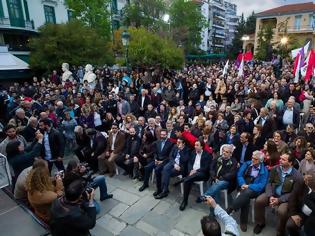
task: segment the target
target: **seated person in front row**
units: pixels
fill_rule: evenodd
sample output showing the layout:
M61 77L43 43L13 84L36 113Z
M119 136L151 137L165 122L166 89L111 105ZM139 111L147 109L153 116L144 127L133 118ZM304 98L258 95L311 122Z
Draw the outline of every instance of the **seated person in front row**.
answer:
M184 184L184 193L183 200L179 208L182 211L186 208L188 201L189 194L191 190L192 184L197 181L207 181L209 178L209 173L210 165L212 158L212 157L208 152L204 151L205 144L203 140L197 140L195 143L195 150L191 155L189 159L188 166L188 176L187 176L174 184L175 185L177 185L183 182Z
M171 176L172 177L182 175L184 178L187 174L187 166L189 158L189 150L186 146L185 142L183 138L177 138L177 143L173 148L170 154L169 159L170 159L168 163L164 166L162 173L162 175L158 175L155 177L160 178L162 178L162 182L161 180L158 181L162 183L161 187L162 191L159 195L155 196L156 199L161 199L167 196L169 192L168 188Z
M149 187L149 179L151 174L154 168L155 172L156 176L157 176L156 181L157 190L153 193L153 197L158 195L162 192L161 185L161 178L160 176L164 166L168 163L169 159L169 155L172 149L173 145L173 143L168 140L167 137L167 131L163 129L160 133L160 140L156 141L155 145L156 147L156 151L154 160L144 167L145 171L144 176L144 182L142 186L139 189L140 192L144 190Z
M301 189L296 188L292 193L288 201L289 218L286 224L286 228L290 236L299 236L303 226L304 236L310 236L314 235L315 229L315 223L314 225L315 219L315 171L304 174L304 183Z
M237 162L233 156L234 145L226 144L222 146L222 155L212 161L210 169L210 173L213 183L205 193L204 195L213 197L219 204L220 201L220 191L226 189L231 188L236 177L237 167ZM210 212L213 216L213 210L211 207ZM195 201L200 202L200 197Z
M280 165L273 167L270 171L268 181L265 192L260 195L256 200L255 205L255 221L256 225L254 229L254 234L259 234L265 226L265 208L269 206L276 209L278 219L277 230L277 236L281 236L285 235L285 227L288 217L288 200L291 194L296 188L300 189L303 183L303 179L301 174L295 169L293 167L295 160L293 156L287 153L283 153L280 158Z
M264 165L264 154L260 151L254 151L252 155L252 161L247 161L242 165L237 174L237 180L239 188L239 192L237 196L234 200L231 207L229 207L227 211L229 215L232 211L236 211L241 208L240 219L240 227L243 232L247 231L248 216L250 204L250 199L258 197L265 189L268 179L268 169Z

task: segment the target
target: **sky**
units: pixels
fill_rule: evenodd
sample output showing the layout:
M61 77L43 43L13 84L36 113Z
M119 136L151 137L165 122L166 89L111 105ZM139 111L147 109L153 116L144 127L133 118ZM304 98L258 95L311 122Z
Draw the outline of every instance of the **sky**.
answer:
M256 14L257 13L276 7L283 5L298 3L312 2L312 0L230 0L231 2L236 4L237 6L238 15L241 15L243 11L245 16L249 16L254 10Z

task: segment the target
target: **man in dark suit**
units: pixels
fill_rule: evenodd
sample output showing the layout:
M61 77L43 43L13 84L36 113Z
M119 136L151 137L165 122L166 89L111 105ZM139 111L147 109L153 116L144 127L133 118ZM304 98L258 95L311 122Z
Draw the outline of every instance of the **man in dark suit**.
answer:
M242 132L240 136L240 144L239 142L236 146L236 149L234 150L233 155L237 161L238 163L242 164L247 161L251 160L252 154L254 150L254 146L253 145L250 141L250 134L246 132Z
M140 139L141 141L146 127L145 126L145 118L143 116L139 116L141 117L138 117L138 122L135 126L135 127L137 134L137 135Z
M192 155L188 163L188 176L174 184L177 185L182 182L184 183L184 193L183 200L179 208L182 212L184 210L187 205L188 201L189 194L193 183L197 181L207 181L209 177L210 164L212 159L212 156L207 152L203 150L205 145L205 143L201 140L197 140L195 143L195 150Z
M268 116L268 109L264 107L263 106L260 110L259 116L254 120L254 125L256 125L258 124L262 126L262 130L261 135L266 139L271 138L275 129L274 126L273 122Z
M50 172L54 163L58 170L64 170L63 161L64 152L65 146L65 142L63 137L60 132L56 129L52 127L52 123L50 119L46 118L45 119L41 119L39 122L39 128L41 132L42 132L44 136L41 155L48 163L49 168Z
M119 130L118 125L119 124L113 123L112 128L107 141L107 145L105 153L105 157L103 154L99 159L104 161L101 163L105 165L101 168L106 167L109 172L109 176L112 177L115 175L115 161L118 156L122 151L125 145L125 134Z
M187 166L189 158L189 151L185 144L185 142L183 138L178 138L177 141L177 145L173 147L169 157L169 162L164 166L163 171L161 176L157 176L158 179L158 177L162 177L162 181L158 181L163 183L161 187L162 191L159 195L155 196L156 199L161 199L167 196L169 192L168 188L169 184L170 178L175 176L182 175L184 178L187 174Z
M155 160L145 166L144 182L142 186L139 189L139 191L142 191L149 187L149 179L153 169L155 170L157 190L153 193L153 197L158 195L162 192L161 183L161 176L163 168L168 162L169 160L169 155L172 149L173 145L173 143L168 140L167 137L167 131L165 130L161 130L160 137L160 141L159 139L156 143L156 147Z
M118 156L116 160L116 164L126 171L125 172L124 175L128 175L133 178L133 168L134 158L138 155L140 147L141 142L140 138L136 135L136 131L134 127L129 128L129 134L126 139L124 150L123 150L121 155Z
M140 114L143 115L144 115L144 114L147 109L147 108L151 101L150 100L149 96L146 95L146 91L147 90L143 89L141 91L141 96L138 97L137 101L140 108Z
M96 130L93 128L89 128L87 129L86 130L86 134L88 137L88 141L89 139L88 145L84 150L83 155L84 153L84 157L89 164L89 165L94 171L98 171L98 166L99 158L102 154L104 151L106 147L106 139L104 135L100 132Z
M278 121L278 125L279 129L286 129L284 128L288 125L293 125L296 130L299 126L300 120L300 116L299 112L294 106L295 102L294 100L290 98L287 103L285 107L277 114Z

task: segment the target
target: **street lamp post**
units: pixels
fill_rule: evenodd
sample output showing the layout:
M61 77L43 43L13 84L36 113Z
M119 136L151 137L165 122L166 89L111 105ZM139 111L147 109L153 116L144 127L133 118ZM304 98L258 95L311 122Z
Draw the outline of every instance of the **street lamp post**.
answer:
M163 20L167 25L168 23L169 30L168 28L170 34L171 29L170 26L170 15L168 14L164 14L163 16Z
M126 66L128 69L128 50L130 38L130 35L128 31L126 30L125 29L122 33L121 37L122 39L122 43L125 48L125 60Z

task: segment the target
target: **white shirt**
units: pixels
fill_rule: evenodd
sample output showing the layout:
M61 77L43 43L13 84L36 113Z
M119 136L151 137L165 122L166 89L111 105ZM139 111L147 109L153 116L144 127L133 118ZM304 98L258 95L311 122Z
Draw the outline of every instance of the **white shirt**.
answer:
M288 124L293 124L293 109L290 110L286 109L283 115L283 124L287 125Z
M99 113L95 112L94 113L94 123L95 127L103 125L102 124L101 118Z
M175 162L178 166L180 163L180 152L179 154L180 150L178 150L177 153L175 160ZM174 164L174 166L175 166L175 165Z
M142 96L141 99L141 106L143 109L144 106L145 96Z
M114 146L117 135L117 132L115 135L113 132L112 141L111 150L113 151L114 150Z
M50 150L49 136L47 132L44 133L44 137L43 141L45 142L43 142L45 150L45 160L50 160L52 159L51 148Z
M202 153L201 151L200 153L196 153L196 156L193 167L193 170L197 170L200 169L200 165Z

